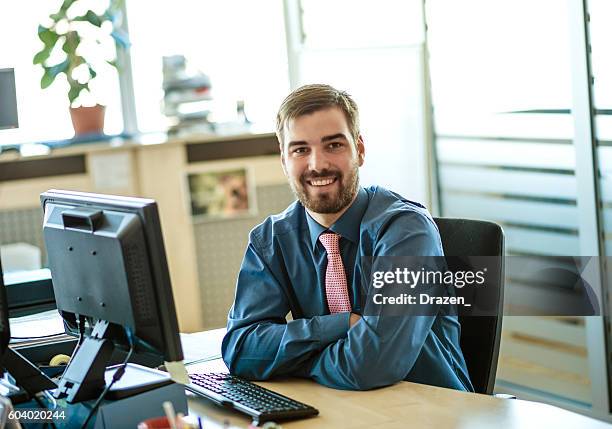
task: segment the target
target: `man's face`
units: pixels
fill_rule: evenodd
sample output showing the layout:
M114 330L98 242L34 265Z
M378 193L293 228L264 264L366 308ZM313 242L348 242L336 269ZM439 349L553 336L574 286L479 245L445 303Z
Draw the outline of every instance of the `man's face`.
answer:
M364 145L360 136L356 143L350 133L344 113L338 108L330 108L295 118L287 122L283 132L283 144L281 156L283 168L294 193L301 203L311 212L325 214L338 213L352 202L358 188L358 169L364 162Z

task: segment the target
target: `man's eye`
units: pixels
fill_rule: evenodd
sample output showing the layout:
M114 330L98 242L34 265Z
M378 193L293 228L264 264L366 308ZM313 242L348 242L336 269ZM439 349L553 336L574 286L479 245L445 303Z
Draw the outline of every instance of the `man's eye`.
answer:
M338 142L333 142L329 144L329 147L332 149L338 149L342 147L342 143Z
M295 148L293 151L294 154L303 154L307 152L307 148L305 147L297 147L299 148Z

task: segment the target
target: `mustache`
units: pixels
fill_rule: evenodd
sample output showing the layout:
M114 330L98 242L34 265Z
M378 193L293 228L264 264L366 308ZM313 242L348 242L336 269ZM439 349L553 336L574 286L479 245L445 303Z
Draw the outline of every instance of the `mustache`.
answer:
M318 172L316 171L305 172L301 177L302 181L305 181L325 177L329 177L342 178L342 173L338 170L333 170L325 169Z

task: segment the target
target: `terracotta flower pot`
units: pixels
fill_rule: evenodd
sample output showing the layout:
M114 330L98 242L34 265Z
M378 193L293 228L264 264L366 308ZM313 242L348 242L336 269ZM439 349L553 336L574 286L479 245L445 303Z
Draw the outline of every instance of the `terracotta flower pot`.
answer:
M105 106L97 105L92 107L86 107L70 108L70 112L73 125L75 132L75 136L86 134L103 134L104 124Z

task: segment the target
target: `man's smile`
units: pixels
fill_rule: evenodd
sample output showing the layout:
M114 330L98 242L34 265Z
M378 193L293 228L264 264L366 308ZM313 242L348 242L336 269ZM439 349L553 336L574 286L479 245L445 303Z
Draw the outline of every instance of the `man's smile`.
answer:
M323 187L328 186L336 182L337 181L337 177L333 176L335 177L328 177L318 178L305 181L311 186L316 187Z

